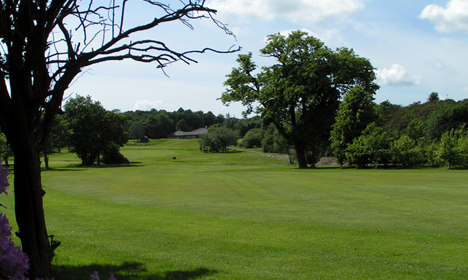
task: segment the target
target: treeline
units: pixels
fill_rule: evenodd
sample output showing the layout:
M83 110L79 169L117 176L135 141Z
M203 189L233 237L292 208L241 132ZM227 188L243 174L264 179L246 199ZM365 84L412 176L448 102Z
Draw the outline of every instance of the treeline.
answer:
M357 88L348 92L340 104L334 118L334 122L327 133L328 140L317 153L307 153L307 162L313 166L320 158L333 156L341 166L355 166L359 168L395 166L404 168L421 167L435 167L446 166L468 168L468 99L460 101L448 100L439 100L438 93L431 93L426 102L419 102L406 106L397 105L386 101L379 104L374 103L371 96ZM190 131L202 127L209 127L208 134L202 137L200 149L205 151L218 152L226 151L228 146L237 145L247 148L261 148L264 152L288 154L292 164L297 161L294 144L288 141L278 130L275 124L269 119L258 116L240 119L234 117L181 109L171 112L160 110L119 112L105 110L100 103L88 97L77 97L69 100L64 107L64 114L57 117L47 146L43 148L44 163L48 166L48 155L66 148L76 153L84 165L103 162L108 163L124 163L129 161L118 150L130 139L141 139L145 137L152 139L163 138L177 130ZM5 137L0 132L0 155L6 165L12 154Z
M437 93L431 93L426 102L417 102L407 106L396 105L386 101L379 104L374 103L370 97L358 91L350 91L341 103L334 122L329 132L329 141L319 153L320 157L308 157L308 161L315 161L324 156L334 156L339 164L343 166L355 166L359 168L394 166L403 168L422 167L438 167L446 165L450 167L468 167L468 101L440 100ZM264 152L271 152L282 153L290 155L291 162L295 162L295 149L278 131L273 124L264 123L261 127L250 130L238 141L240 146L248 148L261 147Z
M143 111L139 110L135 111L129 111L121 113L125 118L127 122L126 126L126 130L130 139L140 139L145 136L151 139L155 139L166 138L166 136L178 130L189 132L200 128L212 126L214 124L222 124L226 118L222 115L215 116L212 112L205 113L201 111L194 112L190 110L185 110L181 108L171 113L165 110L160 110L152 109L148 111Z
M190 131L205 127L221 126L236 131L236 139L251 129L261 127L262 123L261 118L239 119L226 115L215 115L211 112L193 111L181 108L173 112L153 109L148 111L133 111L121 112L117 110L109 111L105 109L99 101L95 101L90 97L77 96L68 100L63 108L63 114L57 115L46 145L41 149L45 168L49 167L49 155L66 149L77 154L83 165L88 165L104 163L113 164L128 163L129 161L120 152L120 148L130 139L154 139L165 138L170 134L178 130ZM9 165L9 160L13 155L8 143L4 134L0 132L0 155L5 165Z
M286 150L292 158L296 157L299 168L315 167L316 162L323 156L333 155L341 165L364 167L371 165L375 167L392 165L405 167L420 166L436 166L444 164L463 167L467 165L468 152L465 148L467 112L466 101L457 102L448 100L441 101L436 93L431 94L424 104L418 103L404 107L385 102L376 106L373 100L379 86L376 82L376 72L369 60L356 54L353 49L343 48L331 49L318 39L302 31L293 31L286 36L279 33L267 36L266 46L260 50L260 54L271 59L270 66L258 67L251 53L239 55L237 60L238 66L232 69L224 83L226 89L220 98L223 103L239 102L246 106L246 113L254 112L262 116L265 123L274 127L265 126L262 147L270 147L274 150ZM257 130L252 136L261 135ZM242 143L250 142L243 138Z
M191 109L185 110L180 107L177 111L171 112L164 110L160 110L152 109L148 111L127 111L120 114L126 118L126 130L130 139L140 139L145 136L151 139L156 139L165 138L170 134L178 130L187 132L206 127L207 128L217 124L237 131L243 136L246 132L252 128L261 126L261 118L257 117L248 119L238 119L229 115L224 116L220 114L215 116L211 111L206 112L200 111L193 112Z

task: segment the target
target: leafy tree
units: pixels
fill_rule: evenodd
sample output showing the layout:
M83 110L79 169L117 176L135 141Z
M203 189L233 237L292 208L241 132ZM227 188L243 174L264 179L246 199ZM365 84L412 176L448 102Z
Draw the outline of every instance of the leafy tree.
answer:
M422 159L422 153L419 146L417 145L415 140L406 135L404 135L397 140L392 143L391 150L392 156L395 163L400 164L405 168L414 167L420 163Z
M58 115L55 119L51 129L50 135L43 149L43 153L45 168L49 170L49 159L48 155L55 152L60 152L60 150L69 146L69 140L71 133L68 122L63 115Z
M222 126L232 130L239 131L241 130L242 126L238 119L232 116L228 113L225 118L223 118Z
M216 116L210 111L205 114L203 114L203 117L204 123L206 127L210 127L211 125L215 124L216 118Z
M376 168L380 164L388 162L391 156L390 151L390 140L386 132L385 133L381 127L377 127L375 123L372 123L363 131L362 135L355 139L348 147L346 151L346 158L350 164L356 164L358 168L363 168L370 163Z
M145 128L141 122L139 121L134 121L130 127L129 128L129 138L132 139L141 139L144 135L145 137Z
M437 102L439 101L439 97L438 94L439 93L433 92L429 95L428 100L428 102L432 103L433 102Z
M204 151L208 150L211 152L227 152L227 147L231 145L236 145L239 137L238 132L228 128L222 126L217 124L209 128L207 134L201 136L200 146L200 150Z
M191 110L186 110L183 115L183 118L186 122L186 130L183 131L191 131L200 128L204 127L204 121L202 115L202 113L200 112L193 113Z
M174 131L174 127L173 122L170 118L166 111L160 111L156 118L157 120L157 129L159 138L163 138Z
M295 31L286 37L280 34L269 35L265 48L260 50L261 54L266 57L274 58L277 64L259 69L252 60L252 54L240 55L237 60L239 67L233 69L225 83L227 89L222 95L221 99L224 104L237 101L248 107L244 114L255 112L259 114L266 120L273 122L278 130L289 143L294 146L300 168L308 168L306 155L308 151L312 153L312 157L316 157L319 150L328 144L335 113L338 108L340 98L350 89L358 85L362 86L366 92L374 92L378 87L374 82L375 76L374 69L368 60L357 56L353 50L344 48L334 51L326 47L322 42L302 31Z
M186 120L184 119L182 119L178 121L176 127L177 130L186 131L191 131L191 130L188 125Z
M295 154L294 149L291 149L291 147L288 143L286 139L281 135L274 124L270 124L265 131L263 140L262 141L262 148L263 152L274 153L287 154L289 158L290 163L293 164L296 162L296 158Z
M412 120L411 120L408 125L406 131L406 135L412 139L417 142L424 137L424 129L425 121L420 119L421 118L416 118Z
M240 146L247 148L261 147L262 145L262 141L264 136L264 132L262 129L258 128L254 128L254 129L249 130L242 139L240 143Z
M463 103L458 104L452 100L446 100L437 102L433 110L426 120L425 125L425 137L429 140L440 140L442 135L449 130L458 128L459 126L464 124L468 122L468 107Z
M122 155L120 151L120 147L118 144L111 142L104 150L102 156L102 162L106 164L122 164L129 163L129 160Z
M438 143L434 142L430 142L423 146L424 158L424 159L430 167L439 166L440 162L440 158L438 154L439 148L439 147Z
M69 100L64 107L65 111L72 133L70 140L71 150L76 153L81 160L83 165L88 165L92 164L96 161L100 162L100 157L110 144L115 144L122 146L127 140L124 128L124 119L118 114L106 111L98 101L93 101L90 96L86 97L78 96Z
M150 138L153 139L159 138L158 129L158 124L157 117L154 115L153 114L145 116L144 120L142 120L142 123L145 131L144 134Z
M0 133L0 157L3 161L5 166L8 167L9 165L9 157L13 156L13 153L8 143L7 142L6 136L2 133Z
M128 60L146 63L154 63L161 68L176 61L193 62L191 54L217 50L207 48L200 50L182 50L178 51L161 41L145 38L144 32L171 22L181 22L192 29L191 21L202 19L213 20L214 24L230 34L224 25L214 18L216 10L209 8L204 0L178 1L142 1L121 1L59 0L6 0L0 2L0 76L3 81L0 86L0 126L11 146L15 159L14 174L15 211L23 250L28 255L30 262L30 278L50 276L51 270L52 247L49 240L44 217L40 167L40 152L48 137L55 117L61 106L65 92L72 82L85 68L102 62ZM127 20L128 9L134 9L136 4L152 11L148 19L143 14L138 21ZM236 52L234 48L223 53Z
M343 102L339 105L339 109L333 127L330 138L331 142L331 149L337 161L341 165L343 165L346 159L346 150L349 144L351 144L354 139L360 136L362 132L368 125L370 123L374 121L376 117L375 109L375 105L373 101L373 92L365 92L362 87L358 86L350 90L345 96Z
M451 168L457 165L462 166L466 166L468 163L468 133L466 129L465 124L457 129L452 129L444 133L441 137L439 145L439 157L448 164L448 167Z

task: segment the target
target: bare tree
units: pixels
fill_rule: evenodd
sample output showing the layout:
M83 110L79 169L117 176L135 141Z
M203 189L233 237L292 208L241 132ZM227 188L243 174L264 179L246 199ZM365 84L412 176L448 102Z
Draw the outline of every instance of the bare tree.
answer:
M50 276L53 252L58 243L50 240L46 228L43 207L43 197L45 193L42 188L39 151L46 142L55 116L59 113L65 91L83 68L96 64L108 61L132 60L145 63L155 62L160 69L178 60L187 63L197 62L190 55L210 51L221 53L230 53L237 50L231 48L221 51L208 48L197 50L178 51L155 39L144 38L144 32L155 28L162 24L173 22L180 22L193 29L192 22L196 20L207 19L211 21L226 33L232 35L225 25L214 18L216 11L208 7L204 1L200 0L159 1L155 0L112 0L104 1L82 0L1 0L0 5L0 75L3 81L0 85L0 127L7 137L15 156L14 173L15 210L22 247L30 259L30 277ZM142 5L153 12L153 16L144 23L132 26L125 13L134 5Z

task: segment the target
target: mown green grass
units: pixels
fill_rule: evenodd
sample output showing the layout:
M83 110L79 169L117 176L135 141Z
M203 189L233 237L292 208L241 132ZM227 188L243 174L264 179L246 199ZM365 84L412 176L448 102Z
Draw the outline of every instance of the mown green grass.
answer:
M129 166L78 167L79 160L70 154L55 155L50 159L53 170L43 172L43 183L46 191L45 204L49 232L62 242L54 260L56 279L86 279L97 268L103 277L114 271L118 279L462 279L468 276L467 258L468 202L467 171L440 169L400 170L362 170L325 168L314 170L300 170L281 161L243 152L212 154L199 152L197 141L159 140L147 145L130 143L122 151L132 162ZM12 216L12 197L0 201L7 206L6 212Z

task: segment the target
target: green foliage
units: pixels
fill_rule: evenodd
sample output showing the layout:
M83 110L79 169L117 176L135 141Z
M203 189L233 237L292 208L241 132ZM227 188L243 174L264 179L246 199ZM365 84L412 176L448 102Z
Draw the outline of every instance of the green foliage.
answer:
M49 155L56 152L60 152L64 148L69 147L71 132L68 121L64 115L57 115L52 125L49 137L42 150L42 153L44 158L45 168L49 170Z
M407 134L416 141L418 137L426 136L425 132L426 122L429 116L432 112L437 103L423 103L417 102L405 107L398 105L394 105L387 101L385 101L377 106L378 118L376 122L378 126L382 127L388 134L398 138L406 134ZM410 132L407 130L413 130Z
M466 167L468 164L468 133L465 124L457 129L452 129L444 133L441 137L439 148L439 158L447 163L449 168L456 166Z
M139 121L134 121L131 125L129 129L129 139L140 139L145 136L145 128L141 122Z
M240 131L239 129L240 135L243 138L247 133L248 132L253 129L263 129L263 119L259 116L253 116L255 117L248 118L244 118L240 120L239 119L240 127Z
M424 137L424 133L425 121L421 119L417 118L410 121L407 127L406 131L406 135L413 140L417 142Z
M431 142L423 146L424 156L424 158L427 163L429 167L435 167L440 165L440 158L438 153L439 147L438 143L436 142Z
M238 132L228 128L222 126L217 124L209 128L207 134L201 136L200 145L200 150L205 151L209 151L213 153L223 152L227 152L227 147L231 145L237 145L237 141L239 137Z
M357 56L352 50L343 48L334 51L326 47L322 42L302 31L295 31L286 37L280 34L269 35L266 46L259 51L263 56L275 59L277 64L258 70L256 65L252 60L252 54L240 55L237 60L239 66L233 69L225 82L226 90L222 95L221 99L224 104L238 101L247 107L245 114L255 112L259 114L266 120L275 124L278 130L288 142L295 147L300 168L307 168L306 154L309 150L314 157L324 146L328 145L329 135L339 103L339 99L350 89L358 85L362 86L365 92L374 93L378 86L374 83L375 75L373 67L368 60Z
M340 104L331 135L330 139L331 143L331 149L337 161L342 166L347 158L345 152L349 144L351 144L355 138L359 137L368 124L374 121L376 117L375 106L372 93L366 92L359 86L352 89L346 94L342 103Z
M380 164L387 164L391 158L390 147L390 140L386 133L379 127L377 127L375 123L371 123L364 131L362 135L357 138L350 144L346 150L346 155L347 161L351 164L355 164L359 168L363 168L370 163L376 168Z
M89 97L76 96L68 101L64 107L67 119L70 125L72 132L70 139L71 151L75 152L82 161L83 166L92 164L97 160L100 164L100 156L112 143L121 146L127 142L127 136L124 129L125 125L125 119L121 115L106 111L98 101L94 101Z
M264 136L264 130L263 130L259 128L256 128L249 130L241 140L240 144L238 144L242 147L249 148L261 147Z
M128 159L124 157L120 151L120 146L115 143L110 143L105 149L102 155L101 163L102 162L106 164L122 164L129 163Z
M439 93L433 92L429 95L429 96L427 101L430 102L438 102L440 100L438 94Z
M272 153L280 153L284 154L288 153L289 148L290 146L285 138L280 134L278 130L274 124L270 124L265 131L264 137L262 141L262 148L263 152Z
M13 153L7 141L6 136L2 133L0 131L0 155L2 162L3 160L4 165L8 167L9 165L9 158L13 156Z
M391 153L395 164L401 164L405 168L415 167L421 163L423 155L421 148L417 145L415 140L406 135L405 135L396 140L392 142L391 149Z
M204 127L210 127L211 125L224 122L224 116L220 115L216 116L210 111L206 113L201 111L193 112L190 110L185 110L181 108L173 112L168 112L164 110L160 110L152 109L148 111L128 111L121 114L126 117L127 122L126 129L132 139L140 139L141 131L140 122L144 129L143 135L147 136L151 139L159 139L163 138L180 128L183 131L190 131ZM136 128L134 125L136 122Z
M177 122L176 127L177 130L184 131L189 131L193 129L187 125L187 121L185 119L181 119L181 120Z
M425 127L425 137L429 140L434 140L439 141L444 133L452 129L455 124L453 123L454 107L454 102L450 101L446 101L444 102L440 102L436 105L431 113L428 117Z

